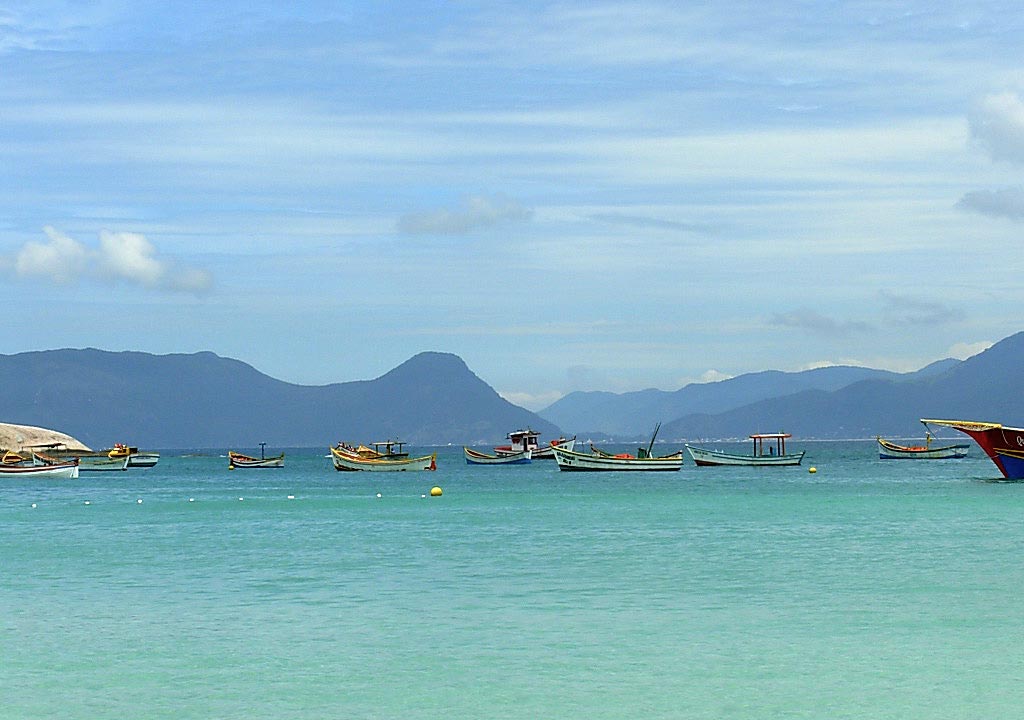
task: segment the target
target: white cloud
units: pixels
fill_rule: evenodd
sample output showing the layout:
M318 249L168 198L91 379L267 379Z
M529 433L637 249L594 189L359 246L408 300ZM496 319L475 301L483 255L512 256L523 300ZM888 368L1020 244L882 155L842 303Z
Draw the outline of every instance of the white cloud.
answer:
M776 314L770 319L770 323L776 326L801 329L811 334L829 336L844 336L869 329L868 324L857 321L841 321L821 314L809 308L801 308L789 312Z
M963 342L957 343L951 346L948 351L949 356L962 360L966 359L986 350L994 344L990 341L978 341L973 343Z
M48 225L43 229L49 238L49 243L27 242L16 255L14 270L18 277L47 278L58 284L65 284L84 279L96 279L127 283L149 289L199 293L212 288L212 276L205 270L180 266L175 261L158 257L154 245L140 233L101 231L99 248L90 248Z
M541 393L536 393L509 391L499 391L499 395L506 400L516 405L530 410L535 412L543 409L549 406L564 396L564 393L557 391L549 391Z
M465 199L458 209L442 209L420 213L407 214L398 220L398 231L409 234L427 234L458 235L508 222L524 221L530 218L531 212L514 201L503 197L490 198L477 196Z
M58 284L66 284L76 281L88 265L90 251L85 246L50 226L45 226L44 231L49 238L49 243L44 243L31 241L25 244L15 258L15 271L18 276L27 277L47 278Z

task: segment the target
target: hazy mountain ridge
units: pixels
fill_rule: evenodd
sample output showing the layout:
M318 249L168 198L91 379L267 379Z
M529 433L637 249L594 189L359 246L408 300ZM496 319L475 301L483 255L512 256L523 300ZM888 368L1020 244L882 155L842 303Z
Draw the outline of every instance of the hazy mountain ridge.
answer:
M1024 333L1018 333L997 343L987 350L961 362L933 364L899 379L869 379L854 383L833 392L811 390L758 402L718 414L692 414L665 423L661 437L679 439L742 437L754 432L785 431L804 438L863 438L877 435L922 436L924 431L918 420L927 417L991 421L1014 425L1024 422L1024 380L1019 372L1024 356Z
M718 382L689 384L676 391L647 390L620 394L601 392L573 392L539 412L540 416L563 428L575 427L585 434L591 432L622 436L634 436L648 433L658 419L669 421L690 415L709 415L722 413L763 401L812 390L835 391L866 379L904 380L941 373L958 364L957 360L947 359L932 364L916 372L904 374L855 366L830 366L798 372L786 372L770 370L746 374Z
M327 445L339 441L366 442L396 437L412 444L499 443L509 431L530 425L547 437L555 437L558 429L529 411L510 404L470 371L458 356L442 353L421 353L376 379L305 387L273 379L243 362L208 353L164 355L87 349L47 351L0 356L0 382L25 391L11 394L4 406L3 421L51 428L65 432L96 448L120 442L153 447L198 448L252 447L263 441L274 447Z
M271 447L322 447L338 441L365 442L394 438L416 445L501 443L509 431L530 425L547 439L560 435L559 427L541 416L507 402L453 353L421 352L378 378L314 386L295 385L269 377L246 363L207 352L164 355L84 349L0 355L0 382L19 391L8 392L1 421L63 431L96 448L122 442L157 448L252 448L265 441ZM575 393L549 407L570 413L583 406L590 414L577 423L557 423L567 435L646 439L657 422L663 422L659 437L663 440L737 438L758 431L786 431L803 438L864 438L876 435L920 436L919 417L955 417L1018 424L1024 421L1024 380L1019 372L1024 356L1024 333L1018 333L965 361L947 359L906 374L851 367L826 367L795 374L766 370L715 383L689 385L673 393L651 390L629 393ZM606 431L598 425L608 415L622 429ZM674 416L673 409L680 406L691 410Z

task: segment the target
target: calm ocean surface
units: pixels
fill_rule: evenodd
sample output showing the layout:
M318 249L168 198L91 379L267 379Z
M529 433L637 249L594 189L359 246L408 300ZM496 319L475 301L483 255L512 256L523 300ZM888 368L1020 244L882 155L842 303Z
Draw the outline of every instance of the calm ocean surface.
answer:
M336 473L323 450L290 451L283 470L228 470L225 457L164 453L157 467L118 473L85 473L76 481L4 480L0 492L0 718L735 718L1018 718L1024 703L1024 613L1020 612L1024 578L1024 484L998 482L995 466L972 444L972 457L961 461L879 461L874 442L793 443L809 452L801 468L697 468L688 462L680 473L559 473L553 461L505 468L467 467L458 448L443 448L434 473Z

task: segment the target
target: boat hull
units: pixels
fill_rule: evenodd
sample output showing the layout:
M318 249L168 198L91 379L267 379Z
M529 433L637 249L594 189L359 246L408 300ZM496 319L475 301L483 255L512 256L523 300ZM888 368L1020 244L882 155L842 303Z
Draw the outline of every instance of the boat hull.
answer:
M386 472L419 471L432 470L436 469L436 453L426 456L396 459L378 458L366 458L331 447L331 454L332 462L336 471L367 471Z
M903 446L878 438L879 459L959 459L967 456L969 448L968 444L958 444L940 447L931 447L927 446L915 447Z
M560 471L631 471L657 471L670 472L679 471L683 463L683 455L681 451L667 456L642 458L610 456L606 454L595 454L581 453L559 446L553 446L553 452Z
M282 468L284 465L284 453L270 458L256 458L243 455L237 453L229 452L229 469L259 469Z
M43 479L75 479L79 477L79 469L78 462L64 463L53 465L24 465L0 466L0 477L29 477Z
M937 420L929 419L921 421L929 424L942 425L956 429L966 434L976 442L993 462L1006 479L1019 480L1024 479L1024 428L1007 427L997 423L951 420Z
M160 455L158 452L140 451L131 454L129 458L128 467L150 468L154 466L158 463Z
M532 450L527 450L516 453L503 454L497 455L490 455L478 452L468 447L464 447L464 454L467 464L476 465L485 465L494 466L530 464L532 457Z
M719 466L763 466L767 467L782 466L797 466L801 464L806 451L781 455L746 455L702 448L686 445L686 449L696 465L700 467Z
M130 457L126 455L114 456L112 457L105 454L99 454L95 455L81 455L77 456L79 461L79 471L84 472L107 471L122 471L127 470Z

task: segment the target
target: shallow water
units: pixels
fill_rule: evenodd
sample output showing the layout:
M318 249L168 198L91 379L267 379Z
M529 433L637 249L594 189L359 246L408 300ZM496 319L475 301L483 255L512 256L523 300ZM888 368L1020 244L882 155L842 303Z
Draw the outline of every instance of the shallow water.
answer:
M78 481L5 480L0 492L0 666L6 718L767 718L951 718L1016 716L1024 699L1015 671L1024 662L1024 621L1015 609L1024 580L1018 553L1024 542L1024 484L997 482L996 468L972 445L972 458L954 461L879 461L873 443L792 443L809 451L799 468L684 468L680 473L559 473L552 461L506 467L467 467L459 449L441 449L436 473L336 473L323 450L292 450L281 470L228 470L224 456L191 457L165 452L156 468L83 475Z

